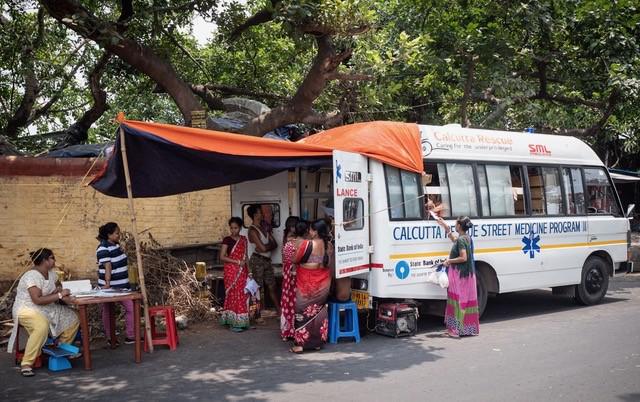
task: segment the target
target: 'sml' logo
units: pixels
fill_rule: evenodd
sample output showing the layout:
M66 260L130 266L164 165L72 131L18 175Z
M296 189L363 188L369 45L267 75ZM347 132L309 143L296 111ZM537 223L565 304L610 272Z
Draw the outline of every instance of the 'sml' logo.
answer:
M361 172L351 171L346 171L344 177L345 182L362 182L362 176Z
M548 148L544 145L538 144L529 144L528 147L531 155L551 155L551 151L547 149Z

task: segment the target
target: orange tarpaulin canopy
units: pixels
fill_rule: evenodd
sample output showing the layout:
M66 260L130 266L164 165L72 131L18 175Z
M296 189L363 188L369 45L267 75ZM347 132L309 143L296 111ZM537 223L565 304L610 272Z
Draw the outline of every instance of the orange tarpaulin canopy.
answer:
M128 120L118 117L125 134L134 197L155 197L216 187L266 177L281 171L297 167L317 167L330 165L330 159L333 150L359 153L399 168L415 172L423 172L423 163L419 129L416 124L378 121L348 125L324 131L297 142L291 142L216 131L164 124ZM91 183L96 189L106 194L126 198L119 137L113 155L103 173Z

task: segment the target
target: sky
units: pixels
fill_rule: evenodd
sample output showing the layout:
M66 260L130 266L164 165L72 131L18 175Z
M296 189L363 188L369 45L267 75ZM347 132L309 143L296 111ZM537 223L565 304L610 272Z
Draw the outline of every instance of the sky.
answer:
M212 35L216 28L216 24L206 21L201 17L197 15L193 23L193 29L192 33L198 42L199 45L201 46L205 45Z

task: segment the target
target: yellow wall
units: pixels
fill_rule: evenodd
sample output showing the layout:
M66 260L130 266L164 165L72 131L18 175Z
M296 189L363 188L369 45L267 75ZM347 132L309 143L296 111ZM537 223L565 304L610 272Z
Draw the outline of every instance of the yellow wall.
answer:
M80 185L81 177L44 176L22 176L0 175L0 281L15 279L26 266L29 251L42 247L52 248L56 256L57 263L70 270L74 279L94 278L96 274L95 251L97 244L96 238L98 227L109 221L116 221L123 230L131 232L128 200L108 197L87 186ZM226 223L230 213L229 188L201 191L174 196L135 200L138 231L148 230L163 246L204 243L221 240L226 230Z

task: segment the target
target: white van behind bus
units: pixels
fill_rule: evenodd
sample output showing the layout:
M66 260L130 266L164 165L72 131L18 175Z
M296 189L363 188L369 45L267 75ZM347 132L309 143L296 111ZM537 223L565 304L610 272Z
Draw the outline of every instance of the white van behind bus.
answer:
M580 303L590 305L601 301L607 290L609 278L618 269L626 267L629 243L629 223L606 168L589 146L573 137L469 129L451 126L420 126L425 170L423 174L402 170L356 153L334 151L333 164L317 170L300 169L275 175L265 179L232 185L232 214L247 219L246 208L253 203L260 203L272 211L275 237L281 239L285 217L295 215L307 219L322 218L329 205L335 212L336 277L352 277L354 299L362 308L371 307L378 300L446 300L446 290L426 281L428 274L449 254L451 243L425 207L427 202L453 227L456 216L468 215L475 225L470 233L474 241L480 311L484 311L488 296L500 293L551 287L556 292L573 295ZM273 262L280 263L280 252L275 252Z

